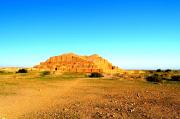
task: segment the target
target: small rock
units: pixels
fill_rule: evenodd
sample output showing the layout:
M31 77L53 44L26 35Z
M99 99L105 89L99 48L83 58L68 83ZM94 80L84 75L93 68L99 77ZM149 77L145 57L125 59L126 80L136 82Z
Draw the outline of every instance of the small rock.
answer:
M134 112L135 110L136 109L131 109L130 112Z
M139 93L137 93L137 97L140 97Z
M96 107L95 106L95 110L98 110L100 108Z
M98 113L101 115L104 113L100 112Z
M63 108L63 111L67 111L69 109Z
M105 108L105 110L108 110L108 108Z
M115 113L114 113L109 116L114 118L115 118L115 116L116 118Z
M105 114L109 117L111 115L108 113Z

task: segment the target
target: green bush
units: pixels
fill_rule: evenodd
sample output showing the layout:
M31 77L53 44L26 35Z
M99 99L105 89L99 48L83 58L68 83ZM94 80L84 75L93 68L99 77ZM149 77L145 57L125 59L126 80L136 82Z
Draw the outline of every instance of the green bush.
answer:
M171 77L171 80L174 81L180 81L180 75L175 75Z
M173 70L169 69L166 69L165 72L171 72Z
M42 76L50 75L50 71L42 71L41 73L41 77Z
M101 73L93 72L95 73L90 73L92 74L88 77L95 78L103 77L103 75Z
M162 72L162 70L161 69L157 69L156 72Z
M162 76L161 76L157 74L153 74L153 75L146 77L146 80L152 82L162 82Z
M27 69L20 69L15 73L28 73Z

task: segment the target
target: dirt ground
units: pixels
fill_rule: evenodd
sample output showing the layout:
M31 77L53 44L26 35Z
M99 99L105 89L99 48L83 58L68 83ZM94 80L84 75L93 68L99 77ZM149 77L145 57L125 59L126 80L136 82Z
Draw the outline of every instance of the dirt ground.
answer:
M56 78L56 79L43 80L27 78L20 78L8 76L0 76L0 119L60 119L65 118L70 119L74 119L78 118L83 119L114 119L127 119L125 118L134 119L161 119L159 118L168 119L180 119L180 83L154 84L143 81L122 80L102 79L75 78L69 79Z

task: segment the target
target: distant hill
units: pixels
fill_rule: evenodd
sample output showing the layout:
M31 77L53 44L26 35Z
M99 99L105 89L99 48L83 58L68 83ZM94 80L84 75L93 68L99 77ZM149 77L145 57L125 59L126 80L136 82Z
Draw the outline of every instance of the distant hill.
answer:
M2 71L15 72L20 69L22 68L19 67L0 67L1 72Z
M115 73L121 71L121 69L117 67L112 65L109 61L96 54L88 56L82 56L72 53L66 53L68 54L63 54L58 56L50 57L47 61L43 62L42 62L38 65L37 65L33 67L39 70L55 71L60 72L78 72L89 73L94 72L111 73Z

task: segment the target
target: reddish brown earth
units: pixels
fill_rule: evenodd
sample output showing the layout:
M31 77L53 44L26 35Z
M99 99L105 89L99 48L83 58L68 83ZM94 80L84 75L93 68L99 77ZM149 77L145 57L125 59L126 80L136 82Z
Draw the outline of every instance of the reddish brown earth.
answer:
M65 118L98 119L103 118L112 119L110 118L119 119L123 118L136 119L161 119L159 118L168 119L180 119L180 87L179 83L155 84L149 83L144 81L122 80L99 79L77 78L64 78L60 77L50 78L29 78L23 75L18 77L13 76L9 75L5 76L0 76L0 118L15 119L19 118L22 119L60 119Z

